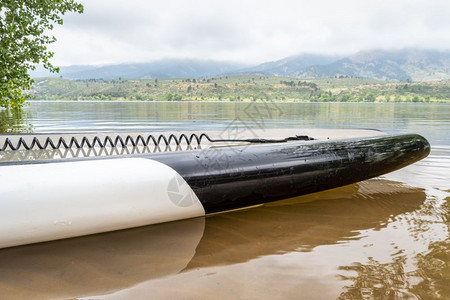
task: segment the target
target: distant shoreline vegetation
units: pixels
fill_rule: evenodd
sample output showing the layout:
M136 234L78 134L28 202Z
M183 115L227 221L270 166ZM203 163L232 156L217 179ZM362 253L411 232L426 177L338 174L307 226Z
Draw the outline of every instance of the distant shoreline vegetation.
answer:
M298 79L286 77L254 75L233 75L210 78L152 79L113 79L69 80L61 78L37 78L29 93L37 100L93 100L100 101L104 100L141 101L230 101L261 102L268 101L291 102L439 102L450 102L450 81L414 82L395 82L370 79L352 78L344 76L331 78L309 79Z

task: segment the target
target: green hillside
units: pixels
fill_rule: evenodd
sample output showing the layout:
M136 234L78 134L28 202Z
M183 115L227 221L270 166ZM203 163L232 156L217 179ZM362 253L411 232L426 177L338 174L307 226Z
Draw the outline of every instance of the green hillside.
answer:
M286 77L251 75L235 75L204 79L132 79L104 80L100 79L82 80L70 80L59 78L43 78L37 79L30 92L38 100L108 100L187 101L295 101L318 102L332 101L347 102L373 102L377 101L398 102L445 102L450 101L450 81L442 81L414 83L408 82L390 82L371 79L345 78L326 78L305 80Z

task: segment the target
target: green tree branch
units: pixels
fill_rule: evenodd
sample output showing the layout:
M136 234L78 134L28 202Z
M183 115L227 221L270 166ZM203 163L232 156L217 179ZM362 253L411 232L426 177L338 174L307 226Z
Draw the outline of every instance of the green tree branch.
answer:
M42 64L44 67L52 72L59 72L58 68L53 66L49 61L55 54L47 49L47 45L56 42L56 37L47 35L47 32L52 30L54 26L63 24L62 16L67 12L71 12L83 13L83 6L73 0L0 0L0 106L9 109L20 109L28 96L22 91L30 89L33 82L27 71L34 70L38 64Z

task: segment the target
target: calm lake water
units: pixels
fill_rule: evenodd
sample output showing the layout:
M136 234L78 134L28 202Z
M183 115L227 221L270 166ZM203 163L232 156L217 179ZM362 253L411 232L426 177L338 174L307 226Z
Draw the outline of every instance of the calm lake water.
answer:
M32 102L23 116L12 116L0 110L0 132L134 131L205 130L225 130L263 128L375 128L390 133L419 133L430 141L432 148L430 156L413 165L378 178L332 190L268 204L260 207L189 220L79 238L0 250L0 299L48 299L55 298L118 299L161 298L168 299L445 299L450 298L450 104L357 103L211 103L145 102Z

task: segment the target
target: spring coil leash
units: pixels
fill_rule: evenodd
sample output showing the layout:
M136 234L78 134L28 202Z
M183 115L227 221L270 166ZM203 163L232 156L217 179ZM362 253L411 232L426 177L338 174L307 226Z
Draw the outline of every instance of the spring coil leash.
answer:
M14 151L26 149L27 150L36 150L34 149L44 150L51 149L55 150L63 148L68 149L76 148L78 149L87 148L91 149L97 146L101 148L110 147L114 148L119 147L125 148L131 146L136 147L140 144L145 147L151 145L158 146L163 145L168 146L172 143L179 146L184 142L190 147L194 141L198 145L202 144L202 140L206 140L211 143L222 142L236 142L259 143L274 143L285 142L295 140L314 140L307 136L301 136L289 137L282 139L261 139L257 138L251 139L212 139L205 133L198 134L194 133L190 135L182 134L177 137L175 134L170 134L168 138L164 133L157 136L151 134L147 136L138 135L135 137L128 135L124 138L117 136L114 138L107 136L102 139L98 136L94 136L91 141L88 137L83 136L79 142L73 135L68 143L63 137L59 137L56 143L51 137L47 137L43 143L35 136L29 145L24 138L20 137L15 146L9 138L6 138L3 145L0 149L0 151L12 150Z

